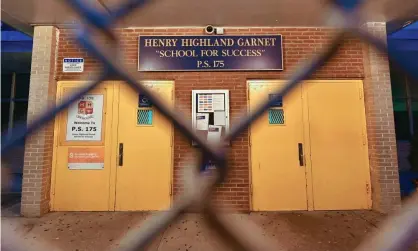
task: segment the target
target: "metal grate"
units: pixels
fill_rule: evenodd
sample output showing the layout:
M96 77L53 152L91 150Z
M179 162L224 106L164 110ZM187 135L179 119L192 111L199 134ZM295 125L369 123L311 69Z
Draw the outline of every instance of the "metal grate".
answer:
M229 169L226 163L227 153L224 148L224 142L214 145L209 144L204 138L195 133L190 124L180 112L168 107L153 93L131 74L129 66L124 65L119 50L120 42L112 29L117 21L141 7L149 1L141 0L128 0L124 3L104 13L91 7L87 0L65 0L82 18L85 23L80 26L77 32L77 38L81 45L93 56L103 64L104 70L100 73L85 87L80 89L73 95L31 122L28 126L24 124L14 128L14 134L9 138L4 137L1 154L5 156L27 137L40 129L81 96L92 90L105 80L117 77L124 81L136 91L148 97L156 108L165 116L170 119L180 132L199 145L204 156L216 162L216 169L213 175L199 174L199 168L202 160L194 164L194 169L185 169L186 173L184 180L184 193L180 199L175 202L170 211L162 212L151 218L139 228L129 231L117 249L127 251L142 250L162 231L173 222L178 219L181 214L191 207L200 209L207 223L213 227L225 241L232 245L235 250L279 250L272 245L264 238L261 230L254 225L242 224L235 220L228 220L209 203L212 192L216 186L224 180ZM328 11L324 13L324 25L331 26L337 29L335 36L331 43L298 67L288 78L287 85L277 91L277 97L283 97L295 86L321 68L335 53L348 35L357 37L371 44L381 52L387 53L386 39L377 37L368 31L363 30L359 21L361 19L360 0L328 0L329 6ZM418 233L418 194L402 207L401 211L382 226L381 231L366 240L355 250L362 251L385 251L406 250L408 246L414 242ZM253 112L234 124L229 133L222 139L226 142L231 142L255 120L267 111L276 100L266 100ZM28 246L23 237L17 236L14 230L5 226L2 232L2 248L6 250L57 250L52 248L39 247L32 243ZM389 52L389 57L413 79L418 80L418 72L413 71L407 60L403 60L402 55ZM104 35L107 39L106 47L102 47L93 38L92 31L94 27ZM350 8L344 8L341 3L351 2ZM398 17L407 20L410 16Z
M151 109L138 109L137 114L137 125L152 125L153 119L153 110Z
M268 114L268 118L270 126L271 125L283 125L285 120L284 117L284 110L282 109L269 109Z

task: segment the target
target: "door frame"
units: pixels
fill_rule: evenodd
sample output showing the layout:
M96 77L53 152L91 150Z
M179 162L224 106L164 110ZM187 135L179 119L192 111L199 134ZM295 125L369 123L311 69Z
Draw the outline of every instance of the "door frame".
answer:
M113 192L112 195L113 195L109 201L111 203L112 211L116 211L116 194L117 172L118 168L119 136L118 134L119 130L119 112L120 90L120 85L127 84L123 81L114 81L114 100L115 104L113 107L113 120L115 121L114 125L112 132L112 156L115 156L114 167L114 177L112 177L111 188ZM171 151L169 180L170 184L169 183L170 189L169 193L170 199L170 207L173 205L174 199L174 137L175 129L173 124L171 121ZM171 105L171 109L175 107L175 80L136 80L145 86L148 84L170 84L172 89L171 99L170 102L166 102L166 100L161 100L167 105Z
M304 125L305 155L305 161L307 165L307 177L308 207L308 211L315 211L313 197L314 199L313 188L313 176L312 178L313 171L312 162L310 157L311 155L311 147L309 124L309 111L306 86L310 84L333 83L337 84L342 83L350 83L357 86L359 93L359 97L362 101L362 108L360 112L361 116L361 124L364 140L365 146L364 144L365 149L363 158L367 167L364 171L365 172L366 183L369 184L369 188L367 196L367 204L368 210L372 208L371 180L371 173L369 158L369 150L367 134L367 124L364 95L364 84L363 80L356 79L340 80L333 80L328 79L324 80L307 80L303 81L302 86L302 96L304 120L303 121Z
M61 128L62 123L65 118L65 113L61 113L57 114L54 120L53 141L52 157L51 166L51 175L50 192L49 190L50 197L49 208L52 212L54 209L56 180L57 170L56 170L58 158L58 147L60 146L62 134L66 128ZM111 123L112 133L112 139L108 141L111 141L110 146L106 146L106 136L103 142L103 148L110 147L111 152L110 163L111 163L109 176L109 190L108 211L114 211L114 207L111 206L111 202L114 197L111 189L114 179L115 175L114 168L111 164L116 162L114 160L115 156L111 144L113 144L113 129L115 126L115 120L113 119L116 113L112 113L111 121L107 121L103 116L102 129L102 135L104 135L106 128L106 123ZM61 81L57 81L56 97L55 104L58 105L62 103L64 96L63 97L65 88L78 88L80 89L87 86L91 82L87 80L83 80L69 81L63 80ZM104 81L95 88L106 88L112 89L108 95L114 95L115 91L115 81ZM106 105L104 102L103 113L105 114L107 113L106 109ZM87 146L95 145L96 144L86 143L86 147ZM115 106L115 100L113 100L113 106L112 104L113 111ZM82 147L83 143L79 143Z
M364 100L364 86L363 81L358 79L344 80L332 80L329 79L325 80L306 80L301 83L302 107L303 125L303 134L304 146L303 144L305 166L306 184L307 205L308 211L314 211L313 192L312 163L310 158L311 154L310 135L309 126L308 101L306 97L307 93L304 87L306 84L327 83L348 83L356 84L359 90L359 96L363 99L363 104L361 113L362 117L362 126L365 139L365 148L364 157L367 167L366 174L366 178L369 185L369 191L367 198L368 207L372 208L371 180L368 143L367 134L367 127L366 114ZM249 190L250 210L253 211L252 168L252 153L251 124L248 131L249 151L249 183L250 181ZM253 83L274 83L279 84L288 82L288 80L273 79L269 80L259 80L256 79L252 80L247 80L246 83L247 93L246 91L247 99L247 112L250 113L250 90L249 85Z
M113 90L108 95L113 95L112 118L106 122L111 124L110 146L104 146L106 147L110 147L111 155L111 162L109 180L109 188L108 211L115 211L116 205L116 184L118 161L118 137L119 115L119 98L120 90L119 86L122 84L127 84L122 81L105 81L98 85L98 88L107 86ZM54 120L54 129L51 173L50 196L50 201L49 206L50 210L54 210L55 197L56 167L58 153L58 149L60 142L60 136L65 128L61 128L62 120L65 119L63 113L59 113ZM84 87L90 82L86 80L68 81L57 81L56 101L55 102L57 106L63 101L63 89L74 87L80 88ZM172 122L171 124L171 143L170 174L170 207L173 203L174 177L174 127ZM175 105L175 80L145 80L140 82L145 84L150 83L156 84L161 83L167 84L168 83L172 85L172 98L170 102L173 108ZM103 111L106 115L106 110Z
M309 185L308 174L311 173L311 166L307 165L306 156L306 147L307 149L306 142L306 134L305 127L303 127L302 137L304 142L303 143L304 158L305 168L306 190L307 207L308 211L314 210L310 208L312 202L309 201L313 199L310 196L308 186ZM249 152L249 183L250 181L249 192L250 210L252 211L254 210L253 203L253 183L252 179L253 174L252 170L252 147L251 128L253 124L250 124L248 132ZM255 80L247 80L246 83L247 93L246 91L247 99L247 109L248 115L251 111L250 104L251 100L250 99L250 87L249 89L250 84L264 83L279 84L285 84L288 80L275 79L265 80L259 80L253 79ZM304 124L306 117L303 111L304 102L305 101L301 100L302 110L302 120ZM303 91L301 88L301 99L302 99L303 95Z

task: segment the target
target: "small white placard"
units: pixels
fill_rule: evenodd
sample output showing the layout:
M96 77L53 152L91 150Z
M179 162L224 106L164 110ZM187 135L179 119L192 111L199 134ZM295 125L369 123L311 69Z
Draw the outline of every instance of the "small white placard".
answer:
M209 118L209 114L205 113L197 113L196 116L196 129L199 130L208 130Z
M226 118L225 111L214 111L214 125L226 126L224 125L226 125Z
M77 73L85 71L84 70L84 58L64 58L63 61L63 72Z

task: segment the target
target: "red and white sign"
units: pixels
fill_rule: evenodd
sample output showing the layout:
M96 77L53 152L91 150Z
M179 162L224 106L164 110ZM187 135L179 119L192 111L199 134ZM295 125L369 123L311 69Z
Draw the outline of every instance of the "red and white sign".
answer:
M68 168L78 170L95 170L104 168L104 151L105 153L104 147L100 147L80 148L70 147L68 150Z
M66 141L101 141L102 129L103 105L103 95L99 94L91 94L89 95L84 95L77 101L69 107L68 112L67 128Z

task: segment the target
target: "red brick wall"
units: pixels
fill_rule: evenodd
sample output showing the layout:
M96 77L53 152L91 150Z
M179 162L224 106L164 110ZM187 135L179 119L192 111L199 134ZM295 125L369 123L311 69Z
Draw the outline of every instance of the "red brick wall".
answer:
M277 72L200 72L143 73L142 78L153 80L175 80L175 88L176 106L190 117L191 109L191 89L230 89L231 122L238 118L240 112L247 107L246 86L246 81L250 79L285 79L299 63L304 61L314 52L319 50L325 46L331 37L333 31L323 28L226 28L225 35L283 34L284 64L285 71ZM245 130L232 144L230 157L231 169L227 182L217 188L215 200L224 206L231 207L243 211L249 210L249 163L248 134ZM330 62L322 69L316 72L313 78L332 79L363 79L363 66L362 45L357 39L349 39ZM136 69L137 65L138 45L138 35L203 35L203 28L195 28L129 29L118 30L117 34L121 37L125 61L128 66ZM61 30L60 34L58 55L57 80L69 80L80 79L81 74L67 73L62 73L62 62L64 57L85 57L85 72L93 73L101 68L94 59L88 57L87 53L78 47L75 41L71 39L72 30ZM187 160L195 154L189 141L179 133L175 131L174 154L174 189L176 194L181 188L179 183L180 175L179 170L187 164Z

